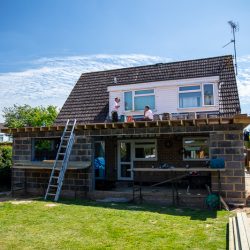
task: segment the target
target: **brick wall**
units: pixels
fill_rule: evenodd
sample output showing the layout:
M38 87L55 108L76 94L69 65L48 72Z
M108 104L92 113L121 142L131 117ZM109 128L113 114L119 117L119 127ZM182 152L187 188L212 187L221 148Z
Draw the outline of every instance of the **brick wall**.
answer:
M211 157L220 158L224 158L225 162L225 171L221 171L221 186L222 196L229 202L245 202L245 177L244 166L243 143L243 139L242 131L223 131L211 133L210 138L210 151ZM218 191L218 177L216 173L212 173L212 191Z

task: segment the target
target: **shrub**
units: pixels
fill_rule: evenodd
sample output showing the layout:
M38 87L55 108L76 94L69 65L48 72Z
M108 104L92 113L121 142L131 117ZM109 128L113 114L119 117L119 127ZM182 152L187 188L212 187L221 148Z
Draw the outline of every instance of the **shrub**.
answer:
M0 144L0 188L10 188L11 184L11 174L12 156L12 146L7 145L3 144Z

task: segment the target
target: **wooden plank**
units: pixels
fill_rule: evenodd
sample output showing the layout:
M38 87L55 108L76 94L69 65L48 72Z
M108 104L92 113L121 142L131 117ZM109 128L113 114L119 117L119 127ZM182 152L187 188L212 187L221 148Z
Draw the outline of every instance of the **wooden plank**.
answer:
M232 220L233 225L234 239L234 246L235 246L234 250L240 250L240 246L239 243L240 245L239 236L237 224L236 217L233 217Z
M241 213L244 226L246 234L248 244L249 250L250 248L250 227L249 220L245 212L243 212Z
M239 116L234 116L233 121L233 123L248 124L250 123L250 116L244 117L246 116L237 117Z
M234 232L233 223L233 219L231 216L229 219L229 250L235 250L234 237Z
M197 172L195 171L202 172L210 172L225 171L225 169L220 169L202 168L133 168L135 169L130 169L130 171L141 172L169 172L173 171L178 172Z
M244 224L242 216L242 213L238 212L237 215L237 223L239 235L241 248L242 250L249 249L249 247L246 233Z

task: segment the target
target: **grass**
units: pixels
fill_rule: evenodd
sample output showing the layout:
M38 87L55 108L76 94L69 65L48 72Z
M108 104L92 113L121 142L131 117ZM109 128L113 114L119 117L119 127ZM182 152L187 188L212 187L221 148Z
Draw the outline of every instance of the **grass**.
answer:
M226 230L229 213L224 211L209 211L173 208L157 206L126 204L115 204L117 203L106 204L94 202L79 201L73 203L69 201L58 203L54 206L48 206L51 202L37 201L33 201L29 203L14 204L10 202L4 202L0 203L0 250L11 249L144 249L226 249Z

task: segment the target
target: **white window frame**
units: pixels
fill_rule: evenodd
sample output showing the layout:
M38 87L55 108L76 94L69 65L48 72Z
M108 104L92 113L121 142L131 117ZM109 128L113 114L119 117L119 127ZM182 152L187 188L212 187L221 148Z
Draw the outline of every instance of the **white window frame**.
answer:
M207 82L202 84L203 98L202 97L203 101L203 106L207 107L211 107L215 106L215 88L213 83ZM206 105L205 103L205 99L204 86L207 85L212 85L213 91L213 104L211 105Z
M203 107L215 107L215 84L212 82L206 82L198 84L178 85L178 109L182 110L191 109L199 109ZM180 94L183 93L192 93L195 92L200 92L201 94L201 106L197 107L180 107ZM205 103L204 98L205 100L204 91L204 85L206 85L207 84L211 84L213 87L213 105L205 105ZM190 90L180 91L180 88L183 87L191 87L194 86L199 86L200 88L200 90Z
M117 170L117 179L120 180L133 180L134 178L134 174L133 170L134 166L133 148L133 144L131 140L121 140L117 141L118 145L117 150L118 148L117 155L118 153L117 162L118 165ZM129 162L123 162L121 161L121 157L120 144L124 142L125 143L130 143L131 147L130 150L131 158ZM130 165L131 176L129 177L122 177L121 174L121 166L122 164L126 165Z
M157 140L153 139L150 139L146 140L135 140L133 144L135 145L133 145L134 161L156 161L158 160L157 153ZM144 143L144 148L147 148L147 145L145 144L149 143L147 142L154 143L155 147L155 157L153 158L136 158L135 153L135 149L139 147L140 146L136 146L136 143L139 143L137 142Z
M184 150L184 142L185 140L189 140L204 139L208 141L207 145L209 150L209 137L183 137L182 144ZM203 158L198 159L194 159L186 158L184 156L184 152L183 155L183 161L208 161L210 158L210 149L209 152L209 157L207 158L201 159Z
M119 140L117 141L118 145L117 150L118 157L117 158L117 162L118 166L117 171L117 176L118 180L133 180L134 176L133 171L134 165L134 161L156 161L158 160L157 143L157 139L141 139L135 140L135 139L133 140ZM138 142L143 143L151 142L155 142L156 153L155 158L147 158L149 159L141 158L135 158L135 143ZM122 142L127 142L131 143L131 161L129 162L121 162L120 159L120 143ZM131 166L131 177L121 177L121 164L127 164Z
M123 96L124 104L123 102L124 107L124 111L127 112L135 112L133 111L137 112L142 111L144 110L135 110L135 97L152 96L154 96L155 100L155 106L153 110L156 110L156 102L155 89L153 88L149 88L151 89L140 89L125 91L123 92ZM126 110L125 107L125 93L127 93L128 92L132 92L132 110ZM147 90L152 90L153 92L154 93L144 94L135 94L136 91L145 91Z

